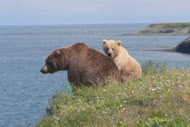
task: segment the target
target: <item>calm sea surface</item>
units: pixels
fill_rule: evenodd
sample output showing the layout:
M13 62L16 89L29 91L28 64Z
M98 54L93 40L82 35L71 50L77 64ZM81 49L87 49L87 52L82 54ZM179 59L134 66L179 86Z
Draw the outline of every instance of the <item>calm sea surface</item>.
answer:
M182 68L190 68L190 55L170 52L150 51L143 51L146 49L171 48L177 45L181 40L185 39L185 36L109 36L102 36L106 34L110 35L136 32L149 24L120 24L116 25L72 25L50 26L0 26L0 127L29 127L34 126L37 121L44 115L49 100L56 91L61 89L66 88L70 91L70 87L67 78L67 72L58 72L54 74L49 74L45 75L39 72L44 63L46 58L52 50L61 47L71 45L78 41L82 41L86 43L90 46L102 52L102 40L105 39L123 40L123 46L127 48L129 53L143 65L147 60L152 60L158 63L166 62L169 67Z

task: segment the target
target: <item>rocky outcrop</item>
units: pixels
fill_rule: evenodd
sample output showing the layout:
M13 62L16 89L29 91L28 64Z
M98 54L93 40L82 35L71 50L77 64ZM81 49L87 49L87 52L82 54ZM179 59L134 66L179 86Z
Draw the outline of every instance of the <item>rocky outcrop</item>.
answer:
M142 30L138 31L140 32L135 33L123 34L123 36L189 36L190 34L190 23L164 23L166 24L162 23L164 24L151 24L147 27Z
M190 54L190 37L187 38L179 43L175 48L165 49L149 49L143 51L160 51L173 52L177 52L186 54Z
M190 37L187 38L179 43L174 49L174 51L182 53L190 54Z
M190 26L184 27L167 27L163 25L150 25L150 26L146 28L143 30L139 31L140 34L160 34L164 35L162 34L169 35L188 35L190 31Z

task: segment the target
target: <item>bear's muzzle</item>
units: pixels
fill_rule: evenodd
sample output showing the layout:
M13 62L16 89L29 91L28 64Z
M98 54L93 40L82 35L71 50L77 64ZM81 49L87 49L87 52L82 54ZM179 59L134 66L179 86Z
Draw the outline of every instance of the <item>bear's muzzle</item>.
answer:
M45 64L44 66L40 71L44 74L48 73L47 66Z
M110 57L112 57L113 51L112 50L108 50L107 55Z

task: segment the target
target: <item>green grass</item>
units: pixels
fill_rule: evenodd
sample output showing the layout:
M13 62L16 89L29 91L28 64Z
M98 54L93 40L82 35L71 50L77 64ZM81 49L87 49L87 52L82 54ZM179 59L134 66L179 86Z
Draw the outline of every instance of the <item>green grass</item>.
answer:
M64 92L59 92L55 94L50 102L50 107L47 108L47 114L37 123L37 127L189 127L190 125L190 71L182 69L168 69L166 64L158 65L154 64L151 62L147 62L143 67L143 75L140 79L121 84L119 85L113 82L111 82L104 87L93 88L91 87L86 87L74 88L74 96L69 96Z
M167 27L172 28L177 28L190 26L190 22L185 22L183 23L161 23L148 25L151 27L159 25L163 25L161 26L165 27L169 28Z

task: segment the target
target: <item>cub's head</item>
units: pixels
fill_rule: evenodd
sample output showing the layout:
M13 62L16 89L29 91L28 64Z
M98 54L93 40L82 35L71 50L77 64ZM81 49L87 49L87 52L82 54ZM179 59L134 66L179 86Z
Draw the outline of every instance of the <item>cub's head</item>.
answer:
M103 43L103 49L106 54L113 59L118 56L119 50L122 43L119 39L119 41L111 40L104 40L102 41Z
M68 63L66 60L64 53L58 49L54 51L46 58L45 64L41 70L41 72L45 74L48 73L54 73L58 71L67 69Z

